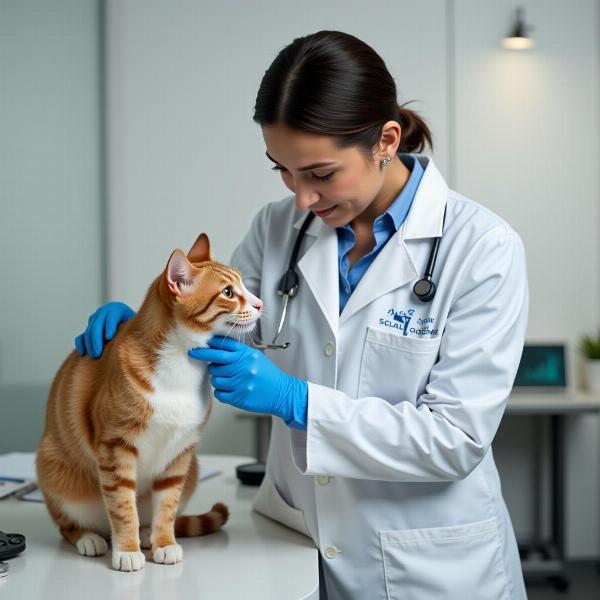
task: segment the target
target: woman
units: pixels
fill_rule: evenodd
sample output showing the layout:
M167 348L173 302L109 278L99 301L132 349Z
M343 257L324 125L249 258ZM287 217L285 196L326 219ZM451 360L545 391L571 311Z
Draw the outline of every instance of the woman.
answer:
M191 358L208 361L216 398L239 407L281 417L274 419L265 476L253 508L309 536L320 550L321 596L333 599L363 598L450 599L526 599L515 535L503 498L491 447L513 383L523 347L529 302L524 249L519 235L498 215L449 189L430 157L419 154L432 137L423 119L397 103L395 83L381 58L365 42L341 32L322 31L298 39L282 50L265 73L256 100L254 120L261 125L268 156L293 194L261 208L230 262L242 271L247 288L272 308L270 318L261 318L262 339L270 342L278 328L279 280L288 267L289 255L306 215L316 215L303 236L298 263L300 290L290 302L279 342L290 342L289 348L259 351L234 339L212 338L210 348L191 350ZM76 340L82 354L104 330L104 322L128 319L132 310L117 302L101 308L86 332ZM426 269L432 244L441 235L433 277L437 290L431 299L417 297L413 288Z

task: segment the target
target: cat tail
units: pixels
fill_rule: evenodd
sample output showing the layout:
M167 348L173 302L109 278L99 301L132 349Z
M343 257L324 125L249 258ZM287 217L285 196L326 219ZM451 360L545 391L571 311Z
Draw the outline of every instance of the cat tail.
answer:
M175 537L191 537L204 535L216 532L227 522L229 515L229 510L225 504L218 502L213 505L210 511L199 515L183 515L176 517L175 524Z

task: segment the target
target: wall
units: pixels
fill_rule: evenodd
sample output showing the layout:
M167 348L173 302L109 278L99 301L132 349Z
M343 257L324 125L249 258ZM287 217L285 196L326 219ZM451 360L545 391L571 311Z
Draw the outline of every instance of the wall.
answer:
M1 0L0 5L0 205L2 211L0 221L0 401L1 421L0 452L12 449L31 449L37 445L42 429L48 385L61 363L73 347L73 340L86 324L89 313L103 300L104 264L102 246L103 228L100 87L100 15L96 0L69 1L59 0Z

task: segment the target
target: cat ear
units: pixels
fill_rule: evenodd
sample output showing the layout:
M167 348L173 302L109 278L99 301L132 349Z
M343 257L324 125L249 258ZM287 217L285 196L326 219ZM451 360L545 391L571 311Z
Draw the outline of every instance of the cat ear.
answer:
M172 253L167 265L166 272L166 278L169 290L174 296L182 297L192 292L194 281L193 265L191 265L181 249L176 249Z
M187 255L188 260L193 263L208 261L212 261L210 250L210 243L208 237L205 233L201 233L198 237Z

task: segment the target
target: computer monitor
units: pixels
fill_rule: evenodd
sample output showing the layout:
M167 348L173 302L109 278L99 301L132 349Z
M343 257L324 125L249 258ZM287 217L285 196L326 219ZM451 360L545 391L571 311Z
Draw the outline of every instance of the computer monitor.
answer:
M513 386L513 391L552 391L567 392L571 384L571 379L569 371L570 363L568 357L567 346L563 341L555 343L525 343L522 355Z

